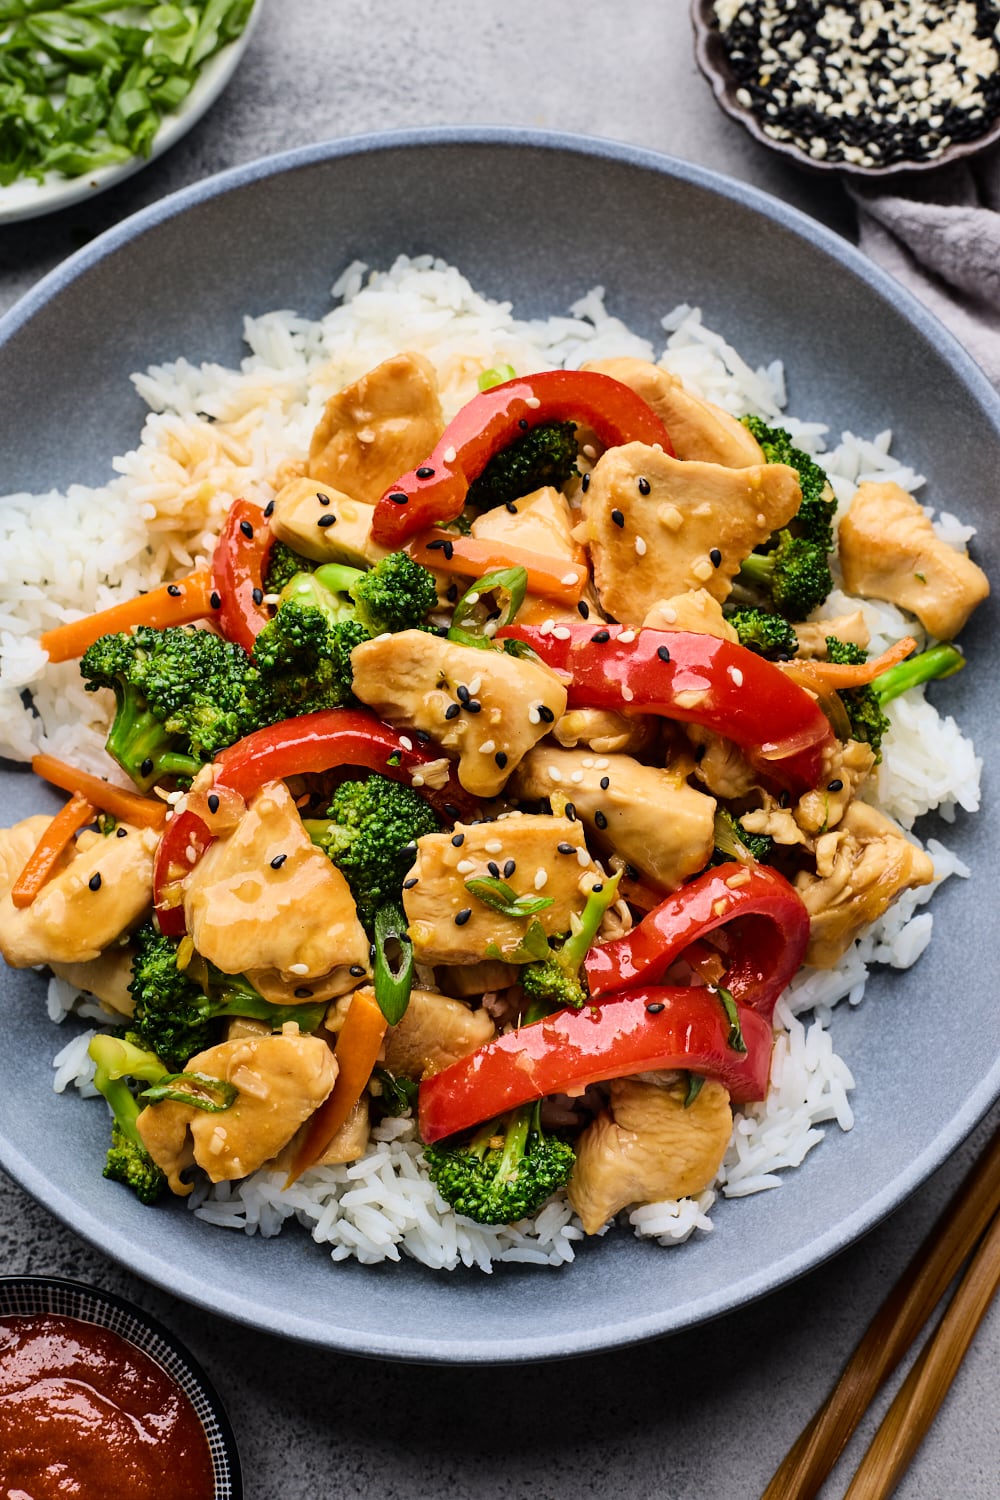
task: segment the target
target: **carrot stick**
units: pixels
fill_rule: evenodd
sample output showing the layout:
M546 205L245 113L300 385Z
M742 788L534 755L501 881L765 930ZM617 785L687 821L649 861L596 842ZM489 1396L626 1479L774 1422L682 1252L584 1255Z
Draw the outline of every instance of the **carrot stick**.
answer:
M13 905L21 910L28 907L48 880L63 850L68 846L76 832L95 817L96 808L78 792L74 792L71 798L51 820L11 889Z
M32 758L32 769L43 779L70 793L79 793L97 808L119 819L141 827L160 828L165 823L167 808L161 800L147 797L119 787L43 752Z
M48 653L51 662L60 662L80 657L86 649L103 635L127 631L139 624L162 628L190 623L213 613L210 598L212 589L211 576L207 569L201 569L171 583L161 585L139 596L43 633L39 643Z
M902 660L917 648L915 639L907 636L898 641L881 655L858 664L841 664L812 660L793 660L777 664L783 672L805 688L821 695L865 685Z
M360 1098L375 1065L388 1024L378 1005L373 988L364 987L355 991L335 1049L339 1071L332 1091L310 1120L304 1140L298 1150L285 1184L286 1188L292 1185L303 1172L318 1162Z
M571 561L511 545L503 541L480 539L441 529L434 529L421 533L406 548L416 560L431 569L479 578L492 571L522 566L527 570L528 592L574 604L580 599L590 577L582 552L577 560Z

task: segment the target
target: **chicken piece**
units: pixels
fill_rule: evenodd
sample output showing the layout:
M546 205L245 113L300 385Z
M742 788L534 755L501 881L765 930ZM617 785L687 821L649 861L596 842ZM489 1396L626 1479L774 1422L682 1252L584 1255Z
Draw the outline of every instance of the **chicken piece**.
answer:
M493 1021L484 1009L472 1010L459 1000L421 989L414 989L402 1020L387 1032L383 1067L394 1075L419 1080L442 1070L492 1040L495 1034Z
M688 723L682 727L694 752L693 775L715 797L722 800L744 800L759 784L759 774L746 758L739 746L732 741L703 726Z
M301 554L318 563L334 563L363 568L372 566L387 555L387 550L372 539L371 528L374 506L352 498L331 486L319 484L314 478L296 478L283 486L274 497L270 523L274 536Z
M812 849L812 840L797 823L793 809L782 807L770 793L761 792L761 807L742 813L739 821L748 833L763 834L773 839L776 844L787 847L799 846Z
M215 840L184 883L184 904L187 929L198 952L224 972L253 974L255 984L263 976L257 971L277 971L276 978L291 988L293 998L308 1003L322 997L319 986L311 983L347 965L367 965L369 945L344 876L309 839L285 783L271 782L256 794L234 830ZM308 995L296 996L295 989L311 989Z
M738 632L725 618L718 600L704 588L698 588L654 603L642 623L644 628L665 629L705 634L735 643L739 641Z
M626 1206L697 1195L714 1180L733 1131L728 1091L718 1082L705 1081L694 1101L686 1107L687 1079L677 1078L665 1087L625 1077L610 1083L610 1107L585 1129L576 1145L576 1161L567 1188L568 1198L588 1234L594 1234L611 1218Z
M989 595L989 583L985 574L968 556L940 539L918 502L897 484L866 482L860 485L839 528L839 551L846 592L886 600L914 613L931 635L947 640L960 632L975 607Z
M655 716L638 714L632 715L597 709L568 710L553 727L552 734L556 741L565 748L587 747L599 755L620 752L640 752L648 749L655 741L658 725Z
M492 797L502 789L514 767L565 710L568 694L556 674L545 665L496 651L460 645L422 631L408 630L360 644L351 654L354 694L390 724L425 731L458 762L457 773L461 785L475 796Z
M0 952L11 967L20 968L52 963L79 964L95 960L142 920L152 903L152 863L159 836L156 831L119 823L110 836L84 829L59 858L50 877L28 907L15 907L9 892L51 819L35 815L0 833Z
M934 877L933 863L927 854L914 845L888 817L862 802L854 801L849 804L838 828L816 839L816 875L801 871L795 878L795 888L810 914L810 940L804 962L820 968L833 968L862 929L883 915L903 891L930 883Z
M267 1036L239 1038L221 1043L191 1057L185 1069L229 1082L239 1091L234 1104L224 1112L210 1113L169 1099L147 1106L138 1117L137 1128L147 1152L167 1176L172 1192L185 1197L192 1189L179 1176L194 1161L215 1182L246 1177L277 1155L331 1091L339 1069L328 1043L313 1036L279 1033Z
M374 505L384 491L402 474L420 464L435 447L445 427L434 370L429 361L417 353L400 353L386 360L329 399L310 441L309 476L325 484L330 484L353 499Z
M361 1094L344 1123L331 1139L326 1149L313 1165L326 1166L347 1163L358 1159L365 1154L369 1143L371 1130L368 1094Z
M867 743L854 740L836 741L825 749L821 776L817 788L803 795L794 809L795 822L808 834L819 834L835 827L841 822L849 805L871 773L875 764L875 754Z
M498 822L469 825L456 824L454 834L428 834L417 840L417 853L403 888L403 901L416 961L426 964L473 964L485 956L503 958L516 952L531 921L538 920L548 936L569 932L572 915L582 913L590 887L603 878L587 852L580 825L564 817L521 813ZM494 870L519 895L548 898L552 904L526 918L510 917L494 910L467 890L467 880L495 877Z
M626 384L655 411L666 427L675 453L679 459L706 462L736 468L762 464L765 460L760 446L743 424L723 409L690 393L679 378L657 365L630 357L616 357L589 363L582 368L606 374Z
M534 800L558 793L572 802L579 817L594 831L597 839L632 865L656 888L670 892L707 863L714 846L715 799L687 785L687 765L663 769L645 765L626 755L594 757L583 752L557 749L547 745L537 747L527 756L512 781L515 796Z
M750 552L795 515L802 500L796 470L781 464L766 464L736 469L715 464L679 460L643 443L630 443L607 451L597 462L581 507L582 521L575 534L589 545L595 581L603 609L620 622L638 625L658 601L703 587L718 601L728 597L733 578Z
M49 965L54 974L82 992L92 995L107 1009L121 1016L130 1018L134 1010L134 1000L128 988L132 977L133 951L131 947L114 946L85 963L53 963Z
M798 643L798 656L806 658L818 657L824 659L827 655L826 639L829 635L867 650L870 640L870 633L863 611L859 609L849 614L793 625Z
M478 962L465 965L441 965L435 977L440 989L457 999L478 998L487 993L502 991L517 981L517 967L498 960L485 959Z
M581 559L581 550L573 535L575 518L565 497L553 486L545 486L511 503L511 507L497 506L479 515L471 524L471 533L474 538L507 542L519 547L575 563Z

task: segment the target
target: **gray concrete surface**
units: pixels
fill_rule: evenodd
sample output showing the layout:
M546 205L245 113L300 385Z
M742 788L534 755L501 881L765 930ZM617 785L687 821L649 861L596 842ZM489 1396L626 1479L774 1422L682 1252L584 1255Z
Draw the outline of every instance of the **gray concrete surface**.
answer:
M10 1182L0 1178L0 1271L73 1275L126 1294L169 1323L202 1360L226 1401L241 1445L249 1500L416 1500L446 1494L478 1500L563 1500L627 1489L638 1500L692 1500L695 1496L754 1500L976 1152L1000 1121L999 1111L913 1199L854 1248L790 1287L714 1324L665 1341L561 1365L499 1370L429 1369L371 1363L288 1345L206 1316L147 1287L65 1230ZM501 7L437 0L414 6L398 0L267 0L266 12L241 69L225 96L173 151L119 188L50 218L0 229L0 311L85 240L167 192L241 161L318 139L396 126L467 123L543 126L635 141L747 179L849 233L851 213L837 184L799 174L766 154L718 112L692 61L686 5L680 0L624 0L581 8L560 0L509 0ZM936 1423L897 1493L904 1500L993 1500L1000 1494L1000 1423L993 1376L1000 1354L1000 1312L990 1312ZM839 1496L888 1398L867 1420L823 1496Z

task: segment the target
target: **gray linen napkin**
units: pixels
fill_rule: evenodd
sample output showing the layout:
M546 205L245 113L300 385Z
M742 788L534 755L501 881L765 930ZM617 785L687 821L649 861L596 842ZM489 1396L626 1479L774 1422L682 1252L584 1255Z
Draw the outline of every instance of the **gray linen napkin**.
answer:
M874 180L849 182L848 190L857 207L860 247L922 300L960 340L1000 391L1000 146L979 155L926 174L901 177L889 188Z

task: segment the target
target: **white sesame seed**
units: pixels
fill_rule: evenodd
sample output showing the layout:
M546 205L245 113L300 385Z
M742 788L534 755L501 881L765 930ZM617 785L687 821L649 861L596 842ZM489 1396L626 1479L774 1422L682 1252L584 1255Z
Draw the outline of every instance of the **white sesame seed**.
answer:
M570 571L563 575L560 580L563 585L571 586L578 582L578 574L574 571Z
M453 446L449 446L444 452L442 456L444 462L450 464L454 462L457 456L456 450Z
M585 457L592 460L596 457L596 449L590 444L585 444L582 448L582 452Z
M528 713L528 719L530 724L538 724L541 717L538 708L535 706L530 706Z
M572 772L570 776L570 781L576 785L580 785L584 780L584 772L578 769Z
M270 593L264 595L262 602L269 606L276 606L280 601L280 594L276 593Z
M482 676L478 674L469 681L468 690L472 696L478 694L482 686Z
M623 684L621 688L621 695L624 701L631 702L634 698L634 692L628 685Z
M413 742L408 736L400 736L399 744L406 750L410 752L413 748Z
M419 772L414 772L411 778L411 785L415 788L421 787L425 784L423 775Z
M643 537L636 535L634 545L636 554L641 557L645 555L647 551L647 545Z
M499 627L499 621L495 620L488 620L483 627L483 633L486 637L491 638L495 636Z
M566 626L555 626L552 632L553 637L560 640L568 640L571 635L571 631Z
M627 629L619 633L617 638L618 642L627 644L633 642L636 638L637 632L631 629Z
M597 770L602 770L607 768L610 763L607 757L598 757L593 762L593 768Z
M736 686L742 686L744 681L743 672L737 667L729 667L729 674L731 679Z
M496 744L494 740L490 739L483 742L479 747L479 752L483 754L492 754L496 748Z
M501 853L503 849L503 845L501 840L495 839L486 842L484 845L484 851L492 855L496 855Z
M467 859L463 859L458 862L456 866L456 871L461 874L469 874L473 872L475 868L475 863Z
M525 398L525 405L532 410L538 409L541 403L539 398L535 396L529 396Z
M533 884L535 889L539 891L544 888L548 880L548 872L543 868L539 868L535 875Z
M581 847L576 850L578 863L582 869L589 866L591 862L589 853L585 848Z
M551 765L547 768L549 777L554 783L560 783L562 780L562 774L558 767Z
M306 976L309 972L307 963L295 963L288 966L288 972L300 977Z
M584 756L581 761L582 766L589 769L593 767L595 763L593 757L589 756Z

